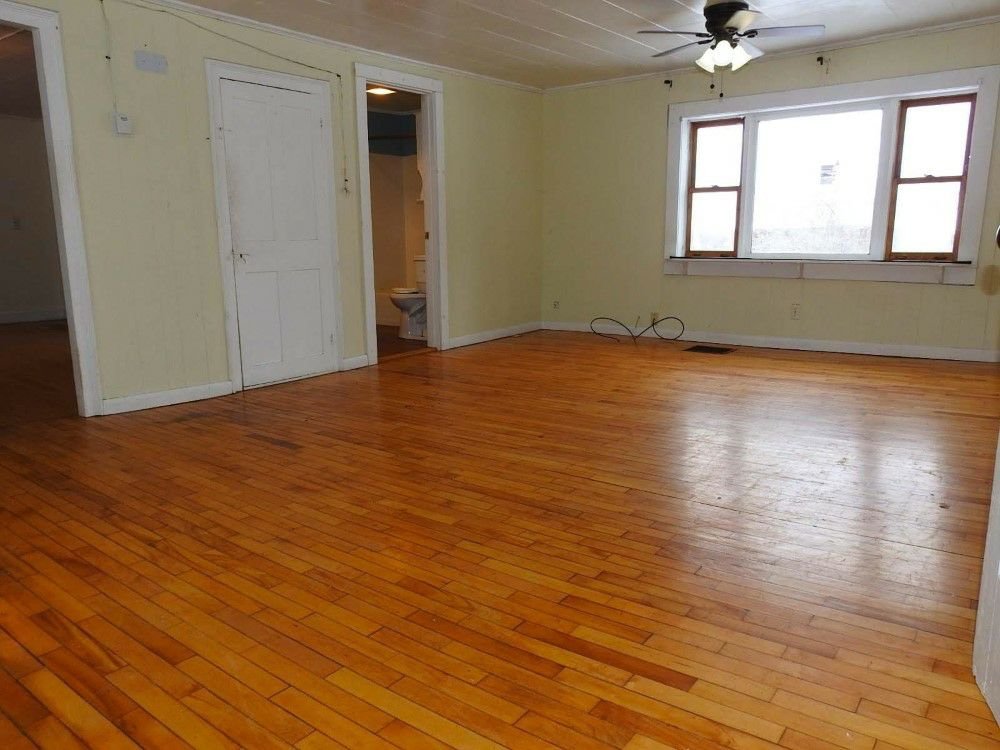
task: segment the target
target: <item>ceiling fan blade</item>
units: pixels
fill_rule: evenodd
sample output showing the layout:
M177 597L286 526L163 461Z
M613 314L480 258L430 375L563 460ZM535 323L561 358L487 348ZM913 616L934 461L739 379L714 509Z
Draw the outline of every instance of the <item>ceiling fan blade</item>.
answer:
M636 33L641 34L668 34L690 36L702 38L712 38L711 34L704 32L664 30L665 29L650 29L646 30L641 30Z
M764 55L764 51L749 42L745 39L740 39L739 44L747 53L752 59L756 59Z
M752 29L747 32L747 36L764 38L793 37L804 38L819 37L825 34L826 27L823 25L805 25L801 26L769 27L765 28Z
M724 28L731 29L736 29L736 33L744 33L755 21L759 13L755 11L745 10L735 12L726 23Z
M695 46L699 46L708 43L708 39L704 41L693 42L654 54L652 57L657 58L664 57Z

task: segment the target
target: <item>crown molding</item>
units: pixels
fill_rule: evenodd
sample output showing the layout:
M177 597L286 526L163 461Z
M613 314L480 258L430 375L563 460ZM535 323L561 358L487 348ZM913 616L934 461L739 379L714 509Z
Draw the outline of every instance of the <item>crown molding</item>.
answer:
M257 31L269 33L347 52L373 55L397 62L500 85L534 93L544 92L542 88L518 82L406 57L388 52L366 48L288 28L213 9L206 8L181 0L119 0L124 4L136 8L146 8L154 11L161 8L203 17L232 24Z

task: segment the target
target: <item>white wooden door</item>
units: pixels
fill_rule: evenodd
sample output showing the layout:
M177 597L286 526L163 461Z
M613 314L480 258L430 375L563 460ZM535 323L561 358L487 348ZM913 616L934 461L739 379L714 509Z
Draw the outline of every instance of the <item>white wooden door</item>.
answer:
M244 386L248 387L332 371L337 367L335 332L336 301L330 160L322 98L315 94L229 80L222 80L223 127L233 248L239 336Z

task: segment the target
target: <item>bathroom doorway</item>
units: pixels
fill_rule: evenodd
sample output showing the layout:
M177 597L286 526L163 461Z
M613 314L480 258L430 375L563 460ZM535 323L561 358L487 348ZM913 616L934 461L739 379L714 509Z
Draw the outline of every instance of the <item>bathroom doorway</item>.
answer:
M443 214L441 203L442 154L440 129L441 95L439 82L358 65L358 101L362 207L368 356L370 364L392 357L406 356L444 347L446 325L443 238Z
M426 238L422 173L426 172L420 140L421 95L372 83L366 90L369 151L369 162L377 341L379 359L427 349Z

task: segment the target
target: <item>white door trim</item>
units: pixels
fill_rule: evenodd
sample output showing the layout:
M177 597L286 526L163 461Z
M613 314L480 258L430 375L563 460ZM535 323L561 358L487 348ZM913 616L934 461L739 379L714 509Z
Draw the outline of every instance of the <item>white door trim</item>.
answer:
M86 251L73 148L72 130L58 13L4 0L0 0L0 21L31 29L33 34L54 207L78 408L80 416L95 416L102 412L102 395Z
M363 272L367 356L370 364L377 363L377 354L374 261L366 89L370 81L385 84L422 95L422 109L431 138L426 139L429 177L424 186L425 200L430 200L433 209L426 227L430 234L427 269L428 299L428 345L443 350L449 342L446 219L443 85L441 81L382 68L356 63L356 101L360 203L362 226Z
M329 184L330 204L327 208L330 213L330 223L332 228L333 284L335 299L334 351L338 370L344 369L342 300L338 244L338 231L334 177L333 134L335 130L330 85L328 81L303 77L209 59L206 65L212 135L211 140L221 269L223 282L225 322L230 377L234 391L244 390L237 311L237 296L234 264L231 216L223 128L223 113L221 87L222 79L300 91L320 96L327 126L328 137L324 139L324 150L329 169L325 170Z

